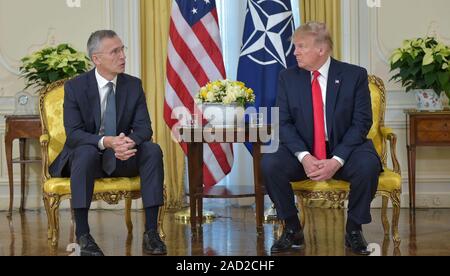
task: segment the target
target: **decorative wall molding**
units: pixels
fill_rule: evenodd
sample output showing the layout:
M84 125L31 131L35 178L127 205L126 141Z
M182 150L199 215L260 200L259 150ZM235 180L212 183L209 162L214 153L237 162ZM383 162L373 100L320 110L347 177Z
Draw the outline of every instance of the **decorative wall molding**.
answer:
M11 65L11 61L10 61L5 58L3 52L2 54L2 50L0 47L0 64L5 70L14 75L19 75L19 71L17 67Z
M342 35L341 39L342 43L342 60L349 63L356 64L360 64L360 60L359 56L360 54L359 47L359 26L360 18L359 7L360 1L342 0L341 3L342 31Z
M15 104L15 98L13 97L0 97L0 114L4 115L7 114L11 114L14 112Z
M389 64L389 56L390 50L387 49L387 48L381 39L380 30L380 13L381 9L377 8L373 8L370 13L372 20L372 27L375 31L371 32L372 36L372 41L375 41L375 50L377 54L381 61L383 61L386 66L390 65Z

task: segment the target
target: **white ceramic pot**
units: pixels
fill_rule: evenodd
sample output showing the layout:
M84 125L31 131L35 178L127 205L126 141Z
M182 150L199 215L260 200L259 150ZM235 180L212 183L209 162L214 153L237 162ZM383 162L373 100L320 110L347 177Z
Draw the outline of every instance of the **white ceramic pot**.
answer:
M432 111L443 110L441 99L434 90L430 89L425 89L427 90L416 90L416 94L417 108L419 110L425 110Z

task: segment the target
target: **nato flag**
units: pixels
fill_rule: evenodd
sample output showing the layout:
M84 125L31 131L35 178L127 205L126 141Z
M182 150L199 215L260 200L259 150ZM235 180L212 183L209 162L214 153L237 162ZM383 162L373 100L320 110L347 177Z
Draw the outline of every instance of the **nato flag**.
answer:
M245 83L247 87L253 88L256 98L254 106L259 110L260 107L267 107L269 111L265 115L268 123L271 123L270 112L270 108L275 105L277 89L278 76L280 71L296 64L295 56L293 55L294 49L291 38L295 29L294 20L290 0L258 1L248 0L244 31L243 40L239 62L237 79ZM251 152L251 145L246 145Z

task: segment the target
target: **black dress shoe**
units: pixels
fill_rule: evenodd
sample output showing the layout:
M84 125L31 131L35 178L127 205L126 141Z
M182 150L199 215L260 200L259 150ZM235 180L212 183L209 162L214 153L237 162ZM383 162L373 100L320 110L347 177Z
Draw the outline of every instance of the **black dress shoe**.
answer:
M368 251L367 248L368 244L365 239L363 235L362 231L358 230L356 231L351 231L350 233L346 233L345 238L345 245L352 250L353 253L360 255L369 255L373 252Z
M150 230L144 233L143 244L143 249L146 254L155 255L166 255L167 253L166 245L164 243L160 238L160 237L159 233L155 230Z
M271 248L271 253L278 253L288 251L293 248L301 248L304 244L304 235L303 230L297 231L296 231L289 229L284 229L283 233L279 239L275 241Z
M78 239L78 243L80 247L80 256L104 256L103 252L101 250L93 238L90 234L84 234Z

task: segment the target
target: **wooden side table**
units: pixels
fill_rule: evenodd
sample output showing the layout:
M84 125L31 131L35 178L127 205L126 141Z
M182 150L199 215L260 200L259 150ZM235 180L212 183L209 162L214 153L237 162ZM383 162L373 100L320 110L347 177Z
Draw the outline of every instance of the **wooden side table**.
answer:
M431 112L419 111L413 109L409 109L404 111L406 115L407 135L408 166L409 188L409 198L410 202L409 205L412 210L415 210L416 162L416 146L450 146L450 111Z
M232 198L255 197L256 217L257 234L263 234L264 200L265 191L260 170L262 138L261 132L269 134L271 130L270 126L266 126L251 128L247 126L244 128L226 129L186 128L181 128L180 131L182 137L188 134L189 139L182 139L187 145L189 187L190 209L190 221L193 234L196 229L197 223L202 226L203 210L203 198ZM217 135L221 135L222 140L231 143L238 143L251 142L253 145L253 159L254 181L254 187L231 187L227 188L215 186L208 190L203 188L203 144L210 141L206 141L202 134L205 130L213 136ZM250 132L257 134L250 136ZM195 140L194 137L201 137Z
M40 119L38 115L16 115L9 116L5 116L5 123L6 127L5 134L5 142L6 156L8 171L10 195L10 199L8 217L11 217L12 213L14 194L13 171L13 164L16 163L21 164L21 196L20 211L24 212L25 182L25 165L32 163L39 163L41 162L40 158L27 157L25 153L26 143L26 139L39 139L42 133ZM14 139L19 139L19 150L20 154L18 159L12 159L12 148Z

